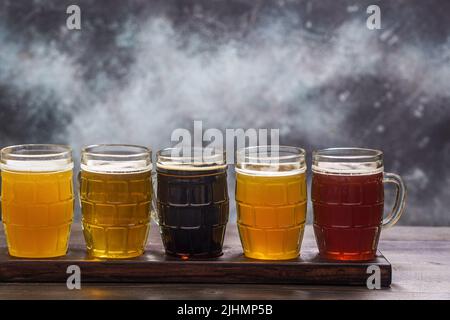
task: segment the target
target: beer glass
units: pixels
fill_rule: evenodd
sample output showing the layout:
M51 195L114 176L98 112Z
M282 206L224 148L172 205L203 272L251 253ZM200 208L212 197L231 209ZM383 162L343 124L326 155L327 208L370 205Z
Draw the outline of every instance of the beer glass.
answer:
M129 258L141 255L144 251L150 227L150 216L152 196L151 169L152 171L151 151L144 146L105 144L85 147L82 151L81 157L80 188L80 196L82 215L82 226L88 252L91 256L101 258Z
M237 152L236 175L236 191L237 223L240 237L245 257L268 260L282 260L296 258L299 254L303 235L306 216L306 201L307 197L305 173L306 169L305 158L305 151L299 148L286 146L260 146L241 149Z
M73 164L70 146L45 144L28 144L6 147L1 150L2 206L3 222L9 252L11 256L27 258L48 258L66 255L71 225L73 218L74 200L72 176Z
M390 173L383 173L383 153L377 150L357 148L332 148L313 152L313 160L312 199L314 215L314 230L319 252L322 257L334 260L361 261L370 260L375 257L381 229L395 224L402 214L405 208L406 189L402 180L398 175ZM390 215L383 220L384 202L384 183L393 183L397 190L395 205Z
M179 257L183 259L196 258L209 258L221 255L224 237L229 215L229 201L227 183L227 169L225 153L213 148L169 148L157 152L157 215L156 219L160 227L161 237L167 254Z

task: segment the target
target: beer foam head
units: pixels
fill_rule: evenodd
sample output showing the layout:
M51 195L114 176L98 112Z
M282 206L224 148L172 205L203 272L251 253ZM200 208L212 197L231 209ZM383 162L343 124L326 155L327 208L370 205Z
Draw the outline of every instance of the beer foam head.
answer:
M306 167L299 166L297 163L271 164L272 165L264 164L265 165L257 164L246 163L235 167L236 172L243 174L261 176L268 176L266 177L275 176L286 176L300 174L306 172Z
M52 172L72 170L73 168L72 151L70 147L63 145L41 144L28 144L26 145L21 145L6 147L1 150L1 160L0 169L8 171L33 172Z
M249 147L241 149L237 152L236 172L244 174L267 176L284 176L302 173L306 171L305 153L304 149L288 146L282 146L274 145L272 146L261 146Z
M168 170L191 171L199 171L223 169L227 167L226 160L226 156L225 152L219 149L209 147L203 148L193 148L187 147L185 148L168 148L158 151L157 156L157 168Z
M80 165L82 170L85 171L101 173L136 173L141 172L148 171L152 170L152 164L145 161L118 161L96 160L89 160Z
M143 146L110 144L106 144L102 145L94 145L83 148L81 158L81 170L100 173L132 173L143 172L152 170L151 154L151 150Z
M368 175L383 172L383 153L379 150L359 148L330 148L313 152L313 160L312 171L318 173L340 175Z

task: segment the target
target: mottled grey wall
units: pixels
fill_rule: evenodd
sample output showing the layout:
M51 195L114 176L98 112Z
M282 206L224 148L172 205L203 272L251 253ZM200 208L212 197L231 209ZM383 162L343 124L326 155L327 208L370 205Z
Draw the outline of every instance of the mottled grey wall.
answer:
M45 142L69 143L76 149L85 144L108 142L122 142L149 145L156 149L169 145L171 130L181 127L192 128L192 120L204 120L204 128L280 128L282 143L303 146L310 152L315 148L338 146L361 146L385 150L386 170L400 173L405 179L409 190L408 207L401 224L450 225L450 34L450 1L393 0L389 1L326 0L304 1L180 1L115 0L89 1L4 1L0 3L0 145ZM66 9L69 4L78 4L82 11L82 31L69 31L66 27ZM365 25L368 4L378 4L382 11L382 30L368 30Z

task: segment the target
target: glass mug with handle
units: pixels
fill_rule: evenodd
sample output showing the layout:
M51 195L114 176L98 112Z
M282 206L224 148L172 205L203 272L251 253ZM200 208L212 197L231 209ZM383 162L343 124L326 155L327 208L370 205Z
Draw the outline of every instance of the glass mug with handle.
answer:
M1 150L2 204L3 223L9 252L11 256L27 258L48 258L62 256L67 254L70 231L74 213L73 170L72 150L69 146L48 144L28 144L6 147Z
M185 259L213 258L221 255L226 228L229 216L229 201L227 181L227 168L225 152L211 147L203 148L185 148L181 147L163 149L158 152L156 165L157 213L155 220L159 226L162 240L166 254Z
M79 177L81 210L82 210L82 226L88 252L91 256L101 258L131 258L141 255L144 251L149 233L153 191L151 177L152 164L151 159L151 150L145 147L134 145L105 144L88 146L82 149L81 160L81 169Z
M360 261L375 259L381 229L395 224L405 210L406 188L400 176L390 173L385 173L383 165L383 153L377 150L358 148L331 148L313 152L313 158L312 199L314 215L314 231L320 255L325 258L333 260ZM390 215L383 219L384 209L384 186L387 182L394 184L397 190L395 204Z
M283 260L296 258L300 253L300 248L303 237L306 214L306 203L307 199L305 151L300 148L285 146L256 146L238 150L236 166L236 200L238 229L245 256L250 258L268 260Z

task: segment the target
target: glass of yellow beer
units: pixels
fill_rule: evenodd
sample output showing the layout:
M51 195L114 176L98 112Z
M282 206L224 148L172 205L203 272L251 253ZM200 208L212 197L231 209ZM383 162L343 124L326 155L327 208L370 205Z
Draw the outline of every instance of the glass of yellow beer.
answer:
M307 197L305 173L306 169L305 158L305 151L299 148L286 146L256 146L238 150L236 160L236 194L237 222L239 233L245 256L250 258L268 260L285 260L295 258L299 255L306 217L306 203Z
M73 164L71 147L62 145L40 144L28 144L6 147L1 150L1 160L0 165L1 169L2 187L1 195L3 222L9 252L11 256L27 258L48 258L66 255L71 225L73 220L74 198L72 176Z
M83 148L81 156L81 171L79 176L81 209L82 209L82 226L88 252L91 256L99 258L129 258L141 255L144 251L150 227L151 204L153 191L151 177L152 164L151 159L151 150L143 146L106 144L104 145L94 145Z

